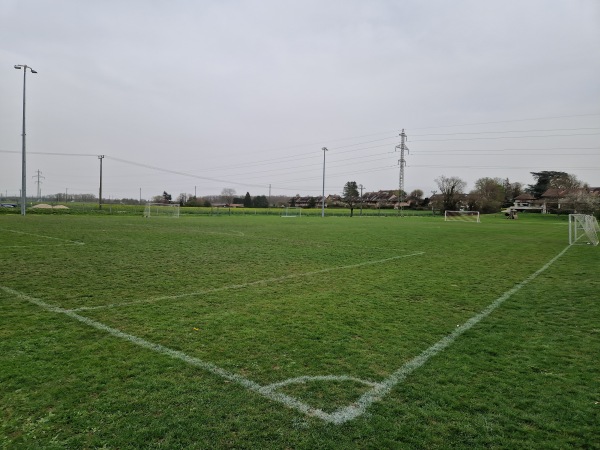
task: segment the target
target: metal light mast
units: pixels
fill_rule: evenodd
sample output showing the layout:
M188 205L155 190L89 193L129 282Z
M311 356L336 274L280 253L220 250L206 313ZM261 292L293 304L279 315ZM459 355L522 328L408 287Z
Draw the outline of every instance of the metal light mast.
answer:
M360 215L362 216L363 198L363 191L364 187L361 183L359 186L361 192L360 193Z
M21 200L21 215L26 215L26 130L26 116L25 112L26 108L26 75L28 68L32 74L38 73L28 65L14 65L14 69L23 69L23 106L22 129L22 177Z
M406 138L406 134L403 128L400 134L401 139L401 143L397 146L395 148L400 150L399 171L399 193L398 197L399 201L399 212L403 213L404 193L404 168L406 164L404 156L405 149L408 154L409 150L405 144Z
M325 195L324 197L325 189L325 165L326 161L325 158L326 152L329 150L325 147L322 148L323 154L323 179L322 200L322 217L326 216L325 215Z
M98 155L98 158L100 163L100 167L99 186L99 209L102 209L102 163L105 156L103 155Z

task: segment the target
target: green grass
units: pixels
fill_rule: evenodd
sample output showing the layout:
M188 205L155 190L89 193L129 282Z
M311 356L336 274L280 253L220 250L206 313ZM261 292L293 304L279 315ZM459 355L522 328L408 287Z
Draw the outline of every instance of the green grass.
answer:
M500 307L411 374L356 419L336 425L306 414L247 389L240 383L103 331L65 314L33 303L38 301L64 309L148 343L160 345L263 386L302 376L341 375L379 383L548 263L568 245L566 218L522 215L517 222L498 216L484 216L481 223L445 223L439 217L318 217L284 218L250 214L147 219L133 216L0 215L0 446L7 448L349 448L599 448L600 388L597 358L600 353L599 247L573 246L553 264L507 299ZM327 413L349 406L371 387L354 380L316 381L283 385L279 391Z

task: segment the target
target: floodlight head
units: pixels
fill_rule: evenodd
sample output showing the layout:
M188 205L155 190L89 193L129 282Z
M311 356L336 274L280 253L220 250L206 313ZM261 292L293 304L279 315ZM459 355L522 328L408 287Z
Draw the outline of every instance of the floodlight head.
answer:
M31 68L30 67L31 73L32 73L36 74L37 72L37 71Z
M21 69L21 66L19 65L14 65L14 68L17 69Z

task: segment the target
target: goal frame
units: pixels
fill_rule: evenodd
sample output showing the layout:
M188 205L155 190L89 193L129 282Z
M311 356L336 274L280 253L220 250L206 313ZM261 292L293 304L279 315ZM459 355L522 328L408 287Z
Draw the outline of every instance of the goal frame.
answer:
M598 234L600 231L600 226L597 220L593 215L579 214L569 214L569 245L586 245L590 244L596 246L599 244Z
M152 203L146 203L144 211L144 217L172 217L179 218L180 214L180 204Z
M471 222L480 223L480 211L453 211L445 210L444 213L444 221L448 222L449 221L456 221Z
M281 217L298 217L302 216L302 208L300 207L285 207L285 209L282 214Z

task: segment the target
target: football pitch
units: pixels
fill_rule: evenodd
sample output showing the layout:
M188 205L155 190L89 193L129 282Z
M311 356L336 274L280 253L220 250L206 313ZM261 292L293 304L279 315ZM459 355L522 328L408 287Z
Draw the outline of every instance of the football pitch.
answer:
M600 398L600 276L600 247L568 245L567 219L534 214L509 221L498 215L482 216L481 223L444 222L442 217L326 217L221 216L145 218L135 216L0 216L0 446L9 448L599 448Z

